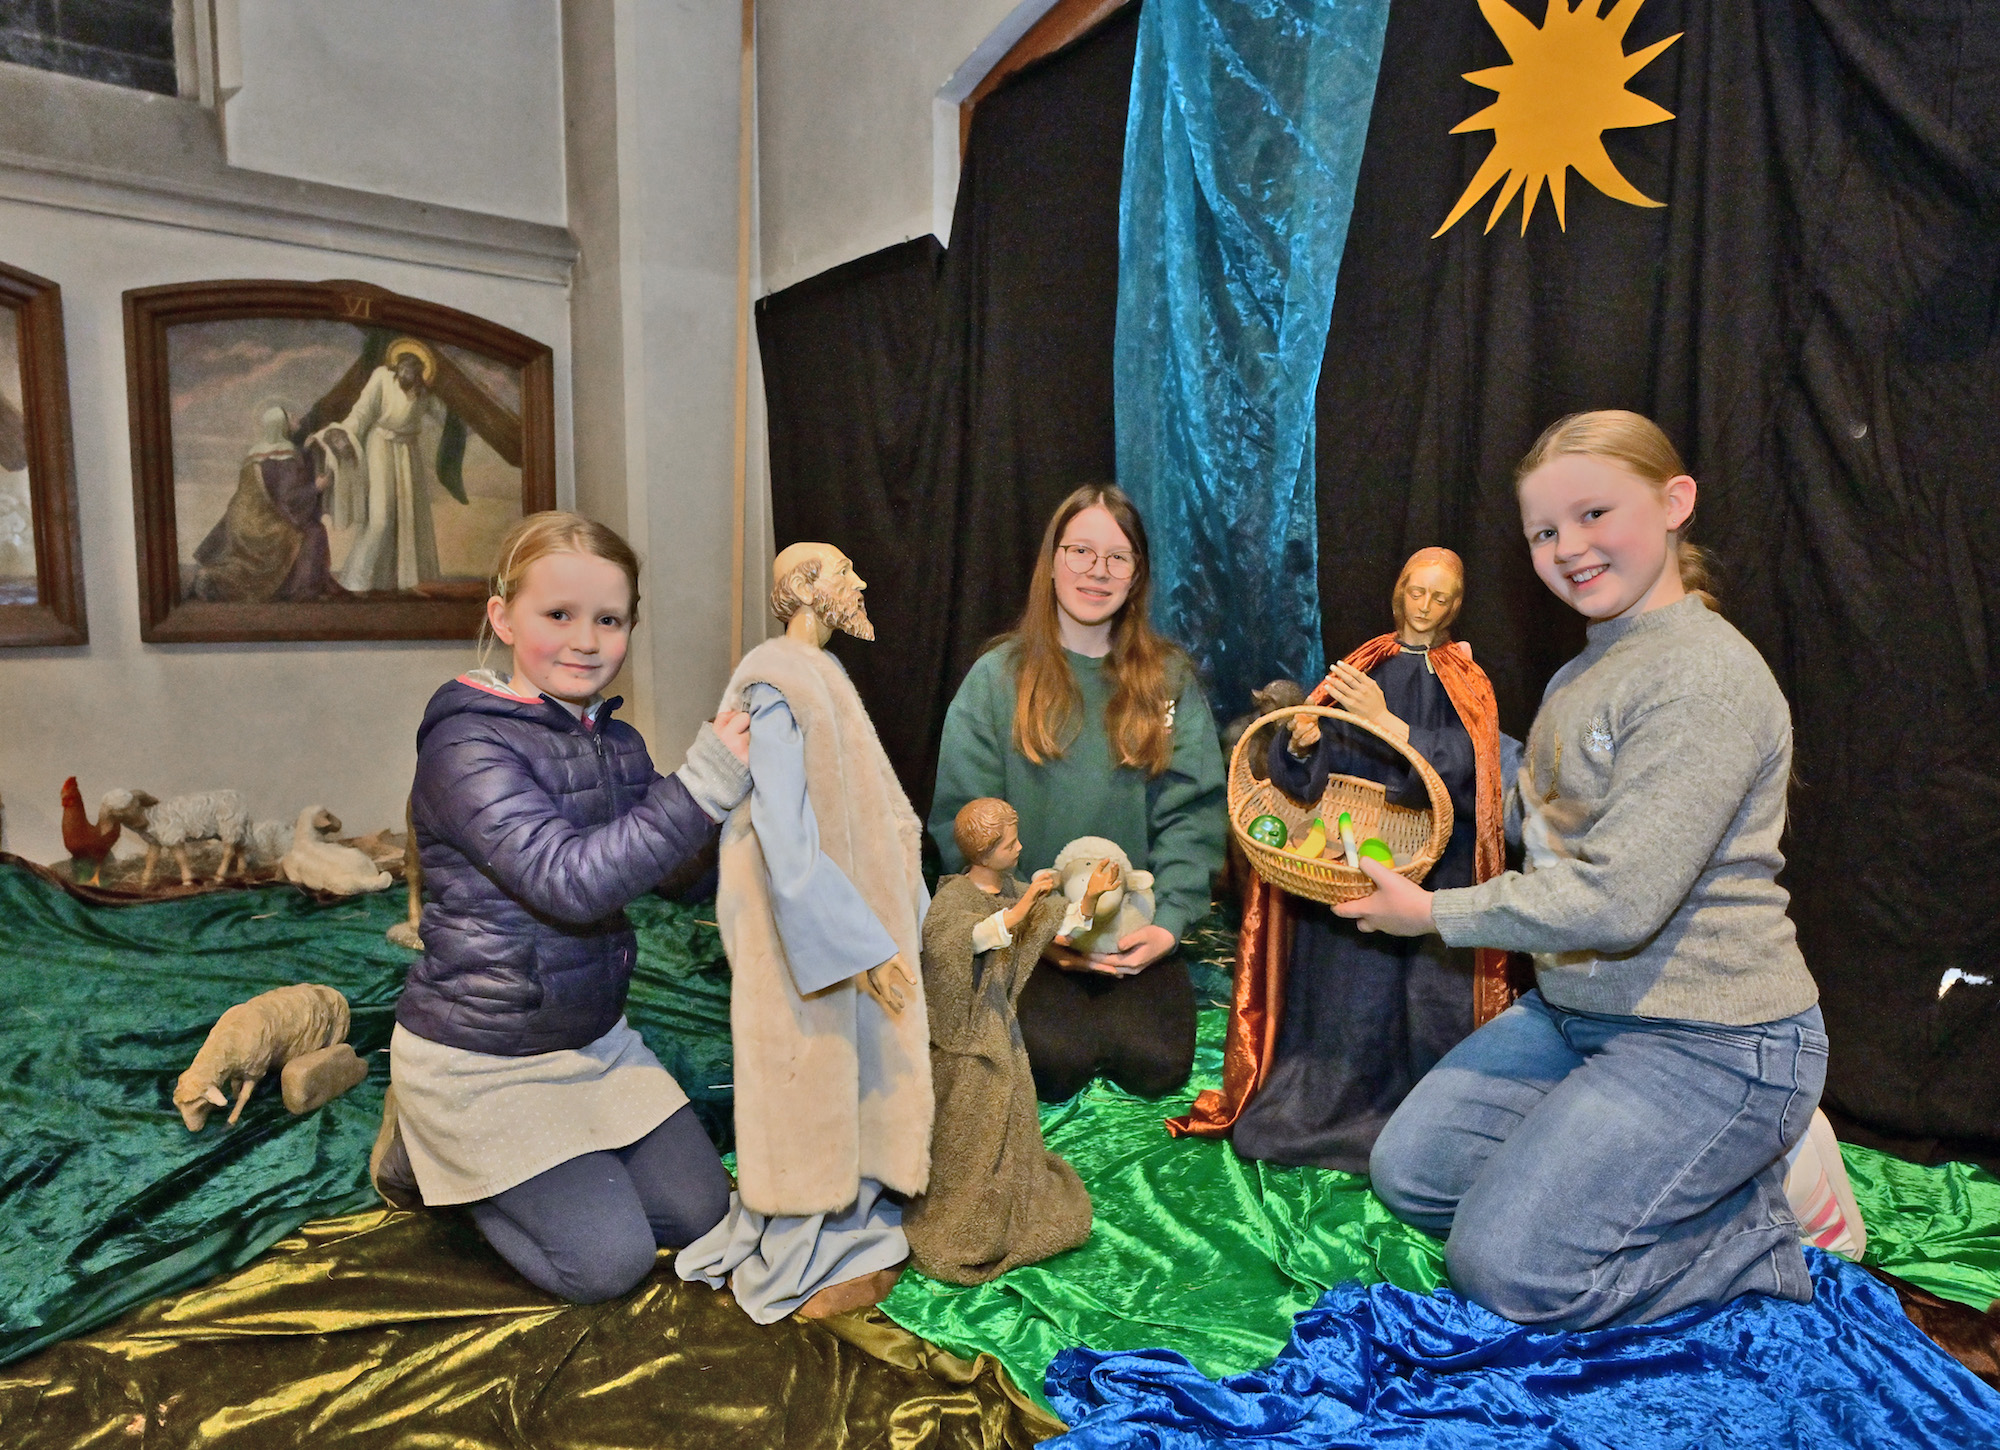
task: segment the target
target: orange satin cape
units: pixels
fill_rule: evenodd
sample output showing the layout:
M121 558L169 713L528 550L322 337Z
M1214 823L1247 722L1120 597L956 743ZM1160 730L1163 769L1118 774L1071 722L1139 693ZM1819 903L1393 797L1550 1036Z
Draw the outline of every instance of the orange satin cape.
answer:
M1267 1079L1276 1054L1293 933L1288 895L1252 875L1243 905L1231 1011L1224 1048L1223 1088L1199 1093L1186 1117L1166 1120L1171 1135L1227 1136L1238 1116ZM1484 881L1503 871L1506 859L1497 703L1489 679L1473 661L1469 644L1457 642L1431 650L1430 663L1472 740L1475 760L1475 882ZM1481 948L1475 953L1474 1026L1482 1025L1505 1009L1517 994L1506 951ZM1346 657L1348 663L1367 673L1401 648L1393 632L1367 641ZM1309 695L1307 703L1322 704L1331 696L1324 682Z

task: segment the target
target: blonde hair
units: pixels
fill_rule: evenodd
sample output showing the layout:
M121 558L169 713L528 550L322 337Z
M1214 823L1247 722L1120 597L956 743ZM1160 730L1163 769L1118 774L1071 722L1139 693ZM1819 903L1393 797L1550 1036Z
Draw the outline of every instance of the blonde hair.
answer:
M619 567L625 574L631 587L630 626L636 625L638 616L640 560L629 544L613 529L573 512L553 510L530 514L517 521L502 538L488 594L510 606L533 563L552 554L575 553L598 557ZM482 667L492 643L489 619L482 622L479 639L479 657Z
M954 842L968 866L975 864L1001 841L1008 827L1018 823L1018 814L1012 806L1000 798L982 797L970 801L957 812L953 826Z
M1557 457L1582 455L1617 464L1662 490L1669 480L1688 473L1679 454L1662 429L1642 415L1627 410L1609 409L1570 414L1547 427L1515 469L1515 489L1534 471ZM1720 611L1714 591L1712 555L1686 537L1693 520L1692 514L1674 534L1677 567L1683 587L1711 610Z

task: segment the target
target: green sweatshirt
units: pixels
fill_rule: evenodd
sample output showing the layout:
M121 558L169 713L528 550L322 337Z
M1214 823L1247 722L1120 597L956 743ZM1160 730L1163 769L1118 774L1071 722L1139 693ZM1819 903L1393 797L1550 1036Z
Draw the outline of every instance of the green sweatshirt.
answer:
M1209 908L1210 877L1222 865L1226 830L1224 768L1212 714L1191 672L1181 685L1174 706L1173 754L1168 770L1151 781L1138 769L1115 765L1103 721L1113 686L1101 660L1069 652L1067 657L1082 696L1082 725L1062 757L1037 767L1013 748L1013 722L1016 688L1011 645L983 654L961 684L945 719L929 828L948 872L964 869L951 833L956 812L971 799L994 796L1006 800L1018 812L1023 852L1015 874L1025 881L1034 871L1050 867L1061 848L1079 836L1100 835L1120 844L1137 867L1155 873L1156 921L1178 937Z

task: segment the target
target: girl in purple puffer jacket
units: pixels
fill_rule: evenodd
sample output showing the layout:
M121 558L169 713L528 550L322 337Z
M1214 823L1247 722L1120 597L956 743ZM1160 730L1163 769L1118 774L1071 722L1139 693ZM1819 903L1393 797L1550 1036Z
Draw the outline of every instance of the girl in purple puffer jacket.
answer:
M465 1205L486 1240L531 1283L575 1302L621 1296L649 1272L658 1247L682 1247L720 1221L731 1184L682 1091L622 1015L637 945L622 908L692 858L749 790L747 717L733 711L702 727L681 769L661 777L633 727L609 718L620 701L598 694L620 670L636 620L638 559L616 532L574 514L546 511L521 520L503 540L487 613L492 631L514 654L511 679L481 669L444 685L431 700L420 728L411 817L424 868L423 953L397 1006L384 1125L370 1164L378 1187L395 1204Z

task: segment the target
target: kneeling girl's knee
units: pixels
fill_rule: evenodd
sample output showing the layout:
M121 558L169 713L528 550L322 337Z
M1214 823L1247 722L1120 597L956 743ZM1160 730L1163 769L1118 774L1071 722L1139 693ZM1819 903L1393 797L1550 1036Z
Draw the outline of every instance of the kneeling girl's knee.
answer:
M650 1235L618 1234L609 1237L599 1251L579 1260L564 1276L563 1297L577 1303L594 1303L619 1298L638 1286L650 1272L656 1260L656 1247Z
M1436 1145L1420 1126L1393 1116L1376 1141L1370 1157L1369 1172L1372 1190L1397 1219L1430 1232L1442 1234L1450 1229L1456 1204L1445 1198L1436 1187L1430 1159Z
M651 1225L658 1246L671 1249L680 1249L700 1238L720 1223L728 1212L731 1192L728 1177L717 1159L712 1176L705 1173L693 1175L675 1196L664 1212L652 1218Z

